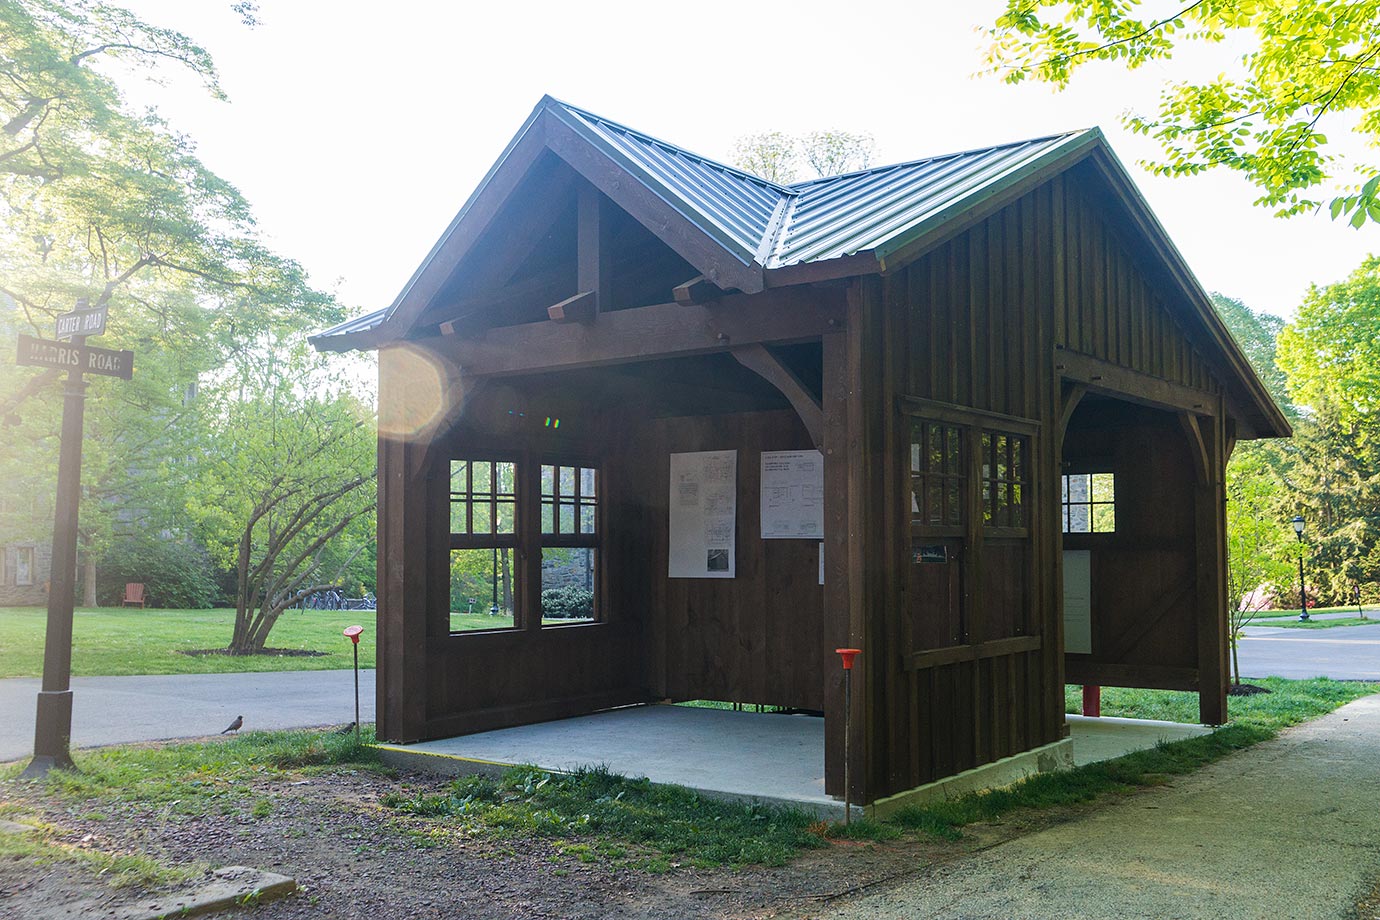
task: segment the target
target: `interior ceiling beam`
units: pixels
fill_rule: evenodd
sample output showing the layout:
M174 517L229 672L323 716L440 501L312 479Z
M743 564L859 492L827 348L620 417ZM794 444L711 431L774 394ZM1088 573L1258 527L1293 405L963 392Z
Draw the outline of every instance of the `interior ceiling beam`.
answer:
M1065 380L1086 384L1089 391L1108 395L1128 401L1159 409L1188 412L1200 415L1217 415L1218 395L1136 371L1083 354L1063 349L1056 349L1054 360L1057 375Z
M673 298L677 303L687 306L700 304L720 299L726 294L725 290L707 279L702 274L673 288Z
M795 373L760 343L732 347L729 352L739 363L756 373L782 393L787 399L796 412L817 449L823 449L823 414L822 403L800 380Z
M621 364L680 356L730 351L735 346L755 344L786 344L811 340L843 328L847 300L843 291L795 288L725 298L714 307L665 304L599 313L588 323L566 324L543 322L479 330L467 330L463 339L448 333L438 345L469 376L507 376Z

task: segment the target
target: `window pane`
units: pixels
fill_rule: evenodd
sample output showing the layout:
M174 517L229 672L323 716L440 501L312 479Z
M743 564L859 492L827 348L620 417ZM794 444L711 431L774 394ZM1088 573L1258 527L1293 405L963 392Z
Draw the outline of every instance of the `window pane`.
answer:
M458 501L452 500L450 508L451 512L450 527L450 533L463 534L468 533L468 526L467 517L468 503L464 501Z
M516 477L515 464L511 462L502 462L495 464L497 473L497 489L500 494L513 495L516 490Z
M1097 473L1090 476L1091 484L1090 488L1091 500L1095 502L1114 502L1114 475L1110 473Z
M580 509L580 533L585 534L595 534L595 508L590 505L582 505Z
M549 534L554 533L554 507L551 503L543 502L541 508L541 530L543 534Z
M593 498L596 494L595 471L591 468L581 468L580 473L581 482L580 489L582 496Z
M948 486L947 495L947 523L955 526L962 523L959 485L957 481L951 481Z
M493 464L487 461L474 461L473 466L473 492L481 495L490 493L492 484L492 468Z
M1115 506L1111 504L1097 504L1092 506L1092 515L1091 528L1093 532L1104 533L1110 533L1115 531Z
M596 550L592 548L561 548L543 547L542 552L542 618L545 625L593 621L596 617Z
M495 532L509 534L515 533L515 506L513 502L498 502L497 507L497 518Z
M573 497L575 494L575 469L571 467L559 467L560 495L563 497Z
M541 468L541 494L544 496L555 496L555 467L550 465L543 465Z
M514 591L517 587L512 548L452 549L450 556L450 631L455 632L484 629L514 628Z
M562 504L560 507L558 532L564 534L572 534L576 532L575 527L576 513L574 504Z
M473 505L472 510L473 532L477 534L487 534L493 532L492 508L487 502L478 502Z

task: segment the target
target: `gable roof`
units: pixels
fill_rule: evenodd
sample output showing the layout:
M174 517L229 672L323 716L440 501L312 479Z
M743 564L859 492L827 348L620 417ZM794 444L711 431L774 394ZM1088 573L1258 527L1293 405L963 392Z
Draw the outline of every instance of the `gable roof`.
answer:
M375 347L403 339L542 154L553 152L623 210L648 227L707 279L723 289L756 293L773 286L886 271L909 261L963 224L991 212L1085 158L1094 163L1165 270L1165 275L1191 306L1192 318L1247 397L1253 425L1262 431L1287 435L1290 427L1215 312L1211 302L1098 130L1093 128L949 154L786 185L769 181L547 96L541 100L390 306L342 323L311 338L317 349L336 351Z

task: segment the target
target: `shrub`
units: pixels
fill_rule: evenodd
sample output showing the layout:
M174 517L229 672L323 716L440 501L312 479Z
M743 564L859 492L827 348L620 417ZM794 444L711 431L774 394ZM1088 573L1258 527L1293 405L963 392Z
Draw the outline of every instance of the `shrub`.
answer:
M162 537L150 534L137 534L116 539L96 560L98 602L107 605L119 605L126 583L133 582L145 583L148 605L164 608L201 609L210 607L218 594L209 559L201 546L178 537Z
M594 610L594 595L592 590L576 585L568 585L545 590L542 593L542 610L545 617L558 619L579 618L592 618Z

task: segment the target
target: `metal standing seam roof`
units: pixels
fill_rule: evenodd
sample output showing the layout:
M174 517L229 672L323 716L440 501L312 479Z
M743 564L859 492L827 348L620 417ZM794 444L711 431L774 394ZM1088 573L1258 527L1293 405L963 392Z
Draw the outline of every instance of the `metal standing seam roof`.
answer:
M553 115L704 233L747 264L755 263L767 269L825 261L893 244L952 209L970 206L986 192L1072 139L1097 133L1094 129L972 150L787 185L774 183L546 96L520 131L520 137L542 113ZM312 337L317 340L369 331L387 321L398 305L394 305L347 321ZM493 174L493 169L469 201L473 202Z

